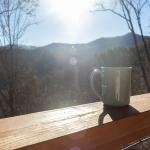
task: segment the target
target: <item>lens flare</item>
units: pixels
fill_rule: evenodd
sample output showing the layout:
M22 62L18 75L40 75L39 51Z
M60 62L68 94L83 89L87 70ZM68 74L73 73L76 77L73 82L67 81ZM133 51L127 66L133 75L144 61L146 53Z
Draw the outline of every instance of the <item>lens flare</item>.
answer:
M77 59L75 57L71 57L69 61L69 63L73 66L77 65Z
M74 147L73 147L69 150L80 150L80 148L76 146Z

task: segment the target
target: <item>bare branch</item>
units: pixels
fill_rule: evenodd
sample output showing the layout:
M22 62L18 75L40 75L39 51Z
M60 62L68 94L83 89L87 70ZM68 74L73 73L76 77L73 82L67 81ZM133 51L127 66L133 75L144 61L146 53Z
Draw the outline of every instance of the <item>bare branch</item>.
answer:
M127 19L125 16L118 12L113 9L115 8L110 9L112 8L105 8L103 4L101 2L100 4L96 4L99 5L99 8L92 11L94 12L98 12L100 11L107 12L108 11L124 19Z

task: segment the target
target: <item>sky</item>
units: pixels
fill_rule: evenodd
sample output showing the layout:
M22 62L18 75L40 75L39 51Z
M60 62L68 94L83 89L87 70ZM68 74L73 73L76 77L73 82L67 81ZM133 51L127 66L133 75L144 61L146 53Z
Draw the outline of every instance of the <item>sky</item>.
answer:
M39 23L29 28L20 42L26 45L38 46L42 46L47 45L53 43L69 43L73 44L78 43L86 43L102 37L111 37L116 36L123 35L129 32L129 30L124 20L117 16L108 12L93 12L95 4L95 0L40 0L36 18L39 22ZM150 17L148 14L149 8L146 8L143 13L143 21L142 19L143 24L144 34L149 36L150 32L150 28L148 26L148 22L150 25ZM136 32L139 32L136 26Z

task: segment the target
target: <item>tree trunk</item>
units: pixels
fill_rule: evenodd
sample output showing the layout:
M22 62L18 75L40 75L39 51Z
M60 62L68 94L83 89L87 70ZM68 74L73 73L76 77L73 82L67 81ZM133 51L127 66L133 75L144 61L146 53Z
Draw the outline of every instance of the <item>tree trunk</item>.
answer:
M15 116L14 103L14 95L13 88L11 86L9 91L9 95L10 109L10 114L11 118L13 116Z
M144 38L143 31L140 23L138 23L141 34L142 39L144 47L146 54L146 56L148 60L148 61L150 65L150 54L148 49L147 44Z
M11 116L15 116L15 107L14 109L15 101L15 76L14 72L15 74L14 65L15 65L14 62L14 50L13 45L10 45L10 73L9 71L10 76L9 91L9 95L10 105L11 113L10 111L11 115L10 113Z
M135 33L134 34L134 30L132 33L135 45L135 46L137 53L138 58L140 65L142 71L143 77L144 78L147 89L148 92L150 92L150 87L148 79L146 75L146 74L143 63L142 62L141 56L140 55L140 51L138 45L138 44Z

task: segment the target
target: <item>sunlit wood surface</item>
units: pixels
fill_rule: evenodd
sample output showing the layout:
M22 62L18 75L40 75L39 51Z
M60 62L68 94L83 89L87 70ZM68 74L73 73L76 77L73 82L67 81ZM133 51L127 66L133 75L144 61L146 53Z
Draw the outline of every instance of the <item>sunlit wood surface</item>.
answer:
M21 116L3 119L0 120L0 150L6 150L19 148L30 145L38 143L44 141L50 140L66 135L103 124L109 122L113 120L118 120L122 118L125 118L131 115L134 115L150 110L150 94L145 94L131 97L131 102L129 107L119 108L115 108L103 107L102 102L99 102L82 105L70 107L66 108L40 112ZM146 112L145 118L148 114ZM100 135L104 133L99 132ZM94 129L96 128L92 128L92 130Z

